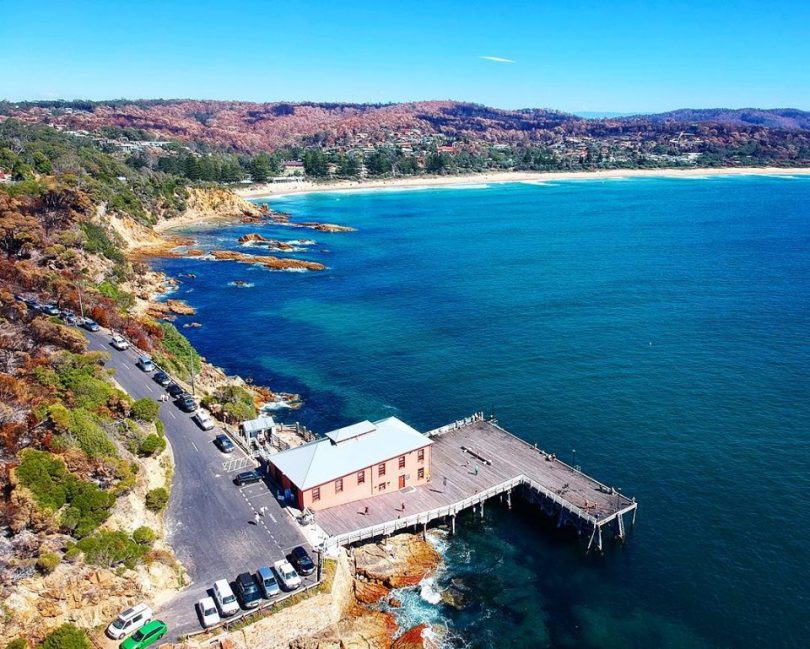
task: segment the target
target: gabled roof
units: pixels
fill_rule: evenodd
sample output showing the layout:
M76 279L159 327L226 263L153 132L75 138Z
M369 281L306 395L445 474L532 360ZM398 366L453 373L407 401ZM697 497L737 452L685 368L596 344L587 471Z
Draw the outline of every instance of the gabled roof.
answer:
M275 423L273 418L269 416L260 416L254 419L243 421L241 424L242 428L245 433L249 433L267 430L274 427Z
M387 460L417 450L433 443L429 438L395 417L389 417L375 422L365 421L327 433L325 437L306 444L277 453L269 458L269 462L281 471L298 489L305 490L353 473Z

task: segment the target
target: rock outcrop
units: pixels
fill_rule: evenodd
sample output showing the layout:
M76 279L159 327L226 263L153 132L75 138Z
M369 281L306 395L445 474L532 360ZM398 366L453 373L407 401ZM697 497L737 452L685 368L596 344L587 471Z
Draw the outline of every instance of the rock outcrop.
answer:
M283 259L271 256L250 255L233 251L223 250L215 250L210 253L213 258L220 261L235 261L240 263L253 264L257 264L272 270L322 271L326 269L326 266L320 263L297 259Z
M293 225L318 231L331 233L342 232L352 232L356 231L356 228L329 223L307 222L303 222L294 224Z
M383 585L390 589L416 585L435 571L442 559L432 545L417 535L407 534L400 534L380 543L367 544L356 549L353 554L356 576L370 582Z

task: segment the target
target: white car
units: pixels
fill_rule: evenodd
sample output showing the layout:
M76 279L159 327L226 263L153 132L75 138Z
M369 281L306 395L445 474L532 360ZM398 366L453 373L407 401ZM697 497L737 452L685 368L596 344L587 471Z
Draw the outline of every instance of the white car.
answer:
M199 614L203 627L208 628L217 624L220 622L220 617L215 603L213 597L206 597L198 601L197 606Z
M202 430L207 431L211 430L215 427L215 423L211 415L207 410L201 408L200 407L192 418L195 422Z
M213 590L214 594L214 598L223 616L229 616L238 612L240 608L236 598L227 580L222 579L215 582Z
M278 576L280 582L284 589L289 591L297 589L302 583L301 578L292 566L287 560L279 560L274 565L274 569Z
M120 351L128 350L129 344L121 335L116 334L112 336L111 344L114 348Z
M146 604L142 603L125 610L116 617L106 629L106 634L114 640L119 640L130 634L143 626L151 620L153 616L152 610Z

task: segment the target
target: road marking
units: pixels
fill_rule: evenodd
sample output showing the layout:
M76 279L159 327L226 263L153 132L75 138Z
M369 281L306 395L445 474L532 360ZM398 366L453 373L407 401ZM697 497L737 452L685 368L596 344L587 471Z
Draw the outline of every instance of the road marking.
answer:
M145 386L150 392L154 392L152 388L149 384L146 384Z
M279 522L275 519L275 517L270 513L268 513L269 516L273 521L275 523Z
M176 420L177 419L173 412L169 411L169 415L174 419Z
M195 451L199 452L199 450L194 442L192 441L191 443L195 450Z

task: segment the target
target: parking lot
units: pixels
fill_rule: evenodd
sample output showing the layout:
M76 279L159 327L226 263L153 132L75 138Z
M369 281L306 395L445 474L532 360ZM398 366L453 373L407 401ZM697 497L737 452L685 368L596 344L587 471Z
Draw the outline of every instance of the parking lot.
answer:
M215 580L226 578L231 582L242 572L254 573L260 566L270 566L287 555L294 546L307 544L298 524L278 501L270 484L265 482L238 487L233 482L235 475L257 465L238 447L230 454L221 453L213 442L220 429L204 431L171 401L157 401L165 390L136 365L137 355L134 350L118 351L112 348L110 333L103 331L86 332L91 350L110 352L112 359L107 365L115 371L115 380L134 398L150 398L159 402L160 414L174 456L175 466L171 497L166 515L167 539L192 580L192 584L154 612L169 625L169 638L201 629L195 608L196 601L209 594ZM304 586L314 582L315 574L304 579ZM255 519L261 509L264 514Z

